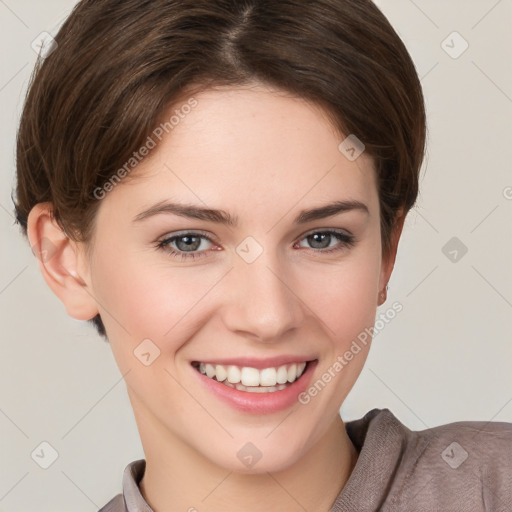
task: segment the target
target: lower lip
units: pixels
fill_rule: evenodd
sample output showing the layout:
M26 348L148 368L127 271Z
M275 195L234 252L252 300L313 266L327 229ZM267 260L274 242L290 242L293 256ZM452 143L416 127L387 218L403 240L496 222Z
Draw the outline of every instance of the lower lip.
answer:
M288 408L298 402L298 395L305 391L308 386L318 361L316 360L309 363L301 377L282 390L264 393L254 393L242 391L227 386L202 374L193 367L192 370L209 390L221 400L240 411L257 414L267 414L277 412Z

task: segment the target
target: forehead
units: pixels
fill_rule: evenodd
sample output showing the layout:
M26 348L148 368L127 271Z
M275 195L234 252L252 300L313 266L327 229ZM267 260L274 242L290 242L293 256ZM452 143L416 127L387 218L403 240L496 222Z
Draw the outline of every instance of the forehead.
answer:
M130 178L109 193L109 201L129 201L132 206L142 207L166 199L181 200L192 203L227 209L228 204L242 214L270 213L274 208L276 214L297 205L303 207L336 199L357 199L373 205L378 200L372 159L363 152L356 160L351 161L340 151L339 146L345 136L338 133L320 107L282 91L260 86L210 89L176 103L162 115L162 124L150 135L156 143L146 158L131 171Z

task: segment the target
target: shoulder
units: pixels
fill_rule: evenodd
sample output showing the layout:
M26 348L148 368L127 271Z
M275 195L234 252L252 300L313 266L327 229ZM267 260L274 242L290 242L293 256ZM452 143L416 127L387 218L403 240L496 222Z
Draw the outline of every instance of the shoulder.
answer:
M482 477L501 474L510 476L512 472L512 423L500 422L468 421L461 421L438 426L424 430L412 432L411 440L415 441L411 447L411 451L417 455L419 464L443 468L443 474L452 475L460 469L460 473L473 474ZM415 442L424 447L420 450L414 449Z
M125 502L122 494L118 494L99 510L99 512L126 512Z
M431 511L432 504L445 506L444 510L488 510L499 511L512 510L512 423L501 422L463 421L446 424L414 432L403 425L388 410L384 410L387 422L393 423L401 430L403 439L400 465L394 480L393 506L415 503L417 510Z
M490 462L501 467L510 468L512 463L512 423L505 422L461 421L443 425L417 432L431 440L432 448L440 448L439 442L448 442L460 444L467 452L468 457L463 457L469 461L471 457L482 462ZM443 459L449 459L452 455L449 450L443 454Z
M394 431L395 436L384 436L396 442L399 438L401 447L405 450L426 460L430 457L439 457L450 466L461 465L464 461L473 459L482 462L490 463L501 468L509 469L512 464L512 423L487 421L462 421L450 423L421 430L411 430L406 426L388 409L372 409L361 419L349 422L346 426L356 444L368 443L369 437L374 438L385 432Z

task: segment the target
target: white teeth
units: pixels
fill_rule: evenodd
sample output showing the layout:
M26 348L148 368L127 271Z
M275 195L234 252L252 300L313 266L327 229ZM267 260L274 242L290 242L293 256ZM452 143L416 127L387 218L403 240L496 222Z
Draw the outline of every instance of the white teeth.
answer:
M215 369L216 377L219 382L222 382L226 380L227 378L227 372L223 365L216 365Z
M245 391L255 393L262 393L278 391L286 388L286 385L277 385L279 386L262 387L264 386L252 387L247 387L243 390Z
M275 368L267 368L260 371L260 385L263 386L275 386L277 382L277 373Z
M226 366L218 364L204 363L200 362L198 368L200 372L210 378L215 378L218 382L222 382L227 386L244 391L260 393L277 391L285 388L290 383L292 383L302 375L306 366L305 362L289 364L289 366L285 365L276 368L272 367L259 370L252 367L239 367L234 365Z
M229 366L227 372L227 379L230 383L235 384L240 382L241 377L241 373L240 369L236 366Z
M257 369L249 367L243 367L241 371L241 383L245 386L260 386L260 373Z
M286 385L268 386L245 386L241 384L235 384L234 386L237 390L255 393L262 393L273 392L287 388Z
M286 366L282 366L278 368L277 373L277 383L282 384L286 383L288 380L288 374Z
M295 364L293 364L288 368L287 375L288 382L292 382L296 380L297 372L297 365Z
M209 378L213 378L215 376L216 372L215 368L210 364L206 364L205 367L206 374Z

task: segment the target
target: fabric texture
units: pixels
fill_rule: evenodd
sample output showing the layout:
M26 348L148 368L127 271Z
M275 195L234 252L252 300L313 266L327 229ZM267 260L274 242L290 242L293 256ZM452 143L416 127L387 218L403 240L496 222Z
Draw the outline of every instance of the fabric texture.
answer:
M329 512L512 512L512 423L464 421L452 423L419 431L412 431L404 425L387 409L373 409L362 418L345 423L346 431L359 454L355 467ZM138 485L145 471L145 459L128 464L123 475L123 494L118 494L98 512L154 512L141 495Z

